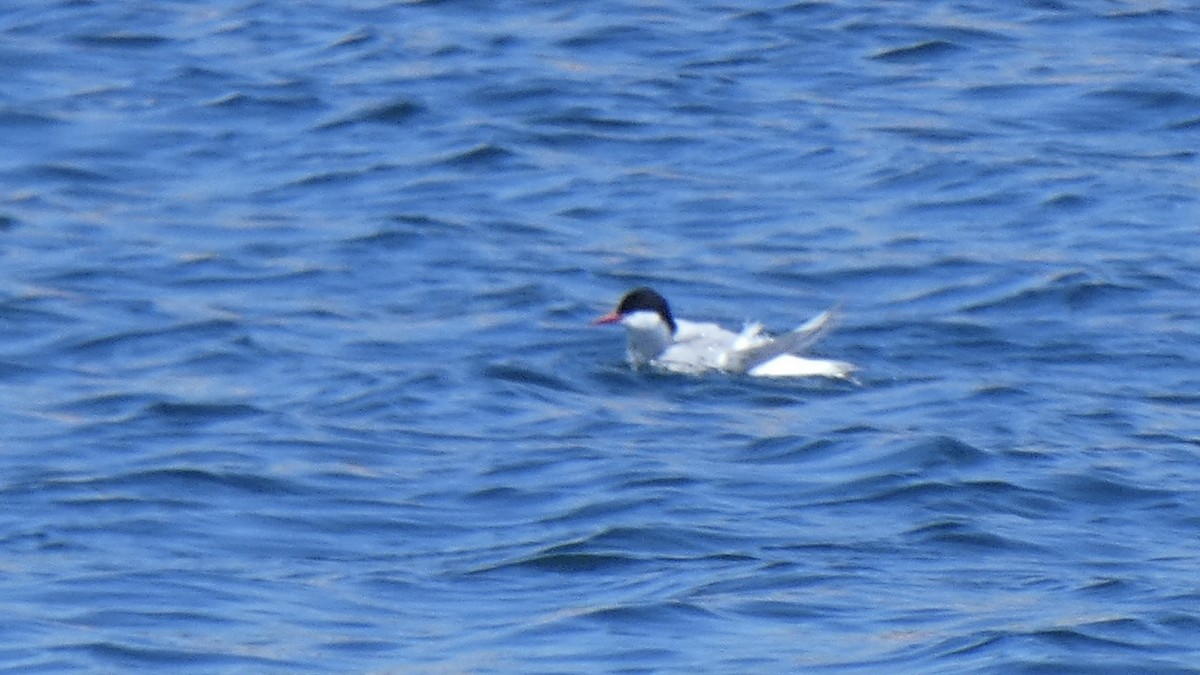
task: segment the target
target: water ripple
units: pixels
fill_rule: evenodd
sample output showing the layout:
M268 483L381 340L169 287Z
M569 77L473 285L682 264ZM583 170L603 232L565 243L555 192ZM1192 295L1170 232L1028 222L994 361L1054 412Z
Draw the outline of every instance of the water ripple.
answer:
M859 671L864 672L1188 672L1196 661L1197 422L1196 179L1195 16L1178 8L967 2L948 4L795 2L751 10L718 4L497 5L445 3L145 4L59 2L12 9L0 23L0 139L7 151L0 165L0 497L2 661L26 670L474 671L670 671L700 663L717 672ZM655 285L685 318L786 329L835 304L844 320L813 352L863 366L858 384L634 372L623 362L623 335L586 325L630 286Z

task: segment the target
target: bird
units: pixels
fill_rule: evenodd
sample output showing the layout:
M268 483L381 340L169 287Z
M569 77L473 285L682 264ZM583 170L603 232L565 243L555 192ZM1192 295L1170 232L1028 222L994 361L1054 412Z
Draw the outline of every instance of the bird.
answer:
M798 377L817 376L850 381L857 367L847 362L801 356L802 350L812 344L831 328L837 313L835 308L825 311L791 331L775 337L768 335L760 323L747 323L738 334L716 324L695 322L675 318L666 299L652 288L638 287L626 293L613 311L593 320L592 325L621 324L627 329L627 359L633 368L649 367L673 373L699 374L715 371L766 377Z

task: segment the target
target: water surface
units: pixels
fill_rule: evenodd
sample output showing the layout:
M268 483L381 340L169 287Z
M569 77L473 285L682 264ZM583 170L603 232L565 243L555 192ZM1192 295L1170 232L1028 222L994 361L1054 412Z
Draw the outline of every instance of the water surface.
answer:
M1200 495L1198 166L1200 14L1184 3L964 3L787 3L752 10L720 3L244 3L51 3L0 12L0 379L1 663L16 670L267 672L1191 672L1200 660ZM586 326L632 285L655 285L684 317L786 329L834 304L844 322L815 352L861 365L861 383L666 376L627 369L620 332Z

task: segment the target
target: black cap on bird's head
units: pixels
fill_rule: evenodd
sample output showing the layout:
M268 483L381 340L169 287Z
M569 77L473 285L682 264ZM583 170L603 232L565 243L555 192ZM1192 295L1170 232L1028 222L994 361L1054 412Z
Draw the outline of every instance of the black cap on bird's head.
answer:
M637 312L655 312L667 325L673 335L676 331L676 324L666 300L658 293L649 287L640 287L630 291L623 296L615 311L594 320L593 324L604 324L620 322L627 315Z

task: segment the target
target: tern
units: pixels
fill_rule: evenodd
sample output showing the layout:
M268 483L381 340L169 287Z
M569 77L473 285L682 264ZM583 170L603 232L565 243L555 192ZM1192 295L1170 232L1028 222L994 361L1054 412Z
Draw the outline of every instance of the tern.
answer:
M593 325L621 323L627 330L627 359L634 368L648 366L670 372L696 374L714 371L768 377L803 377L816 376L848 380L856 369L852 364L840 361L804 357L801 352L820 338L832 325L837 311L833 309L823 312L791 331L774 337L767 334L760 323L748 323L738 334L714 324L675 319L665 298L649 287L632 289L623 296L615 310L594 320Z

